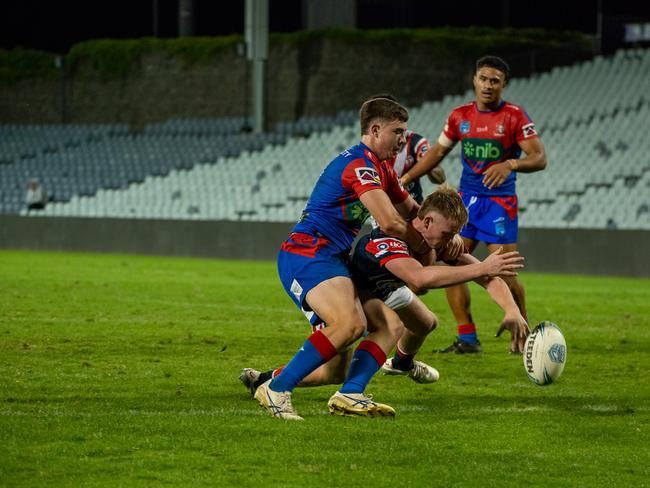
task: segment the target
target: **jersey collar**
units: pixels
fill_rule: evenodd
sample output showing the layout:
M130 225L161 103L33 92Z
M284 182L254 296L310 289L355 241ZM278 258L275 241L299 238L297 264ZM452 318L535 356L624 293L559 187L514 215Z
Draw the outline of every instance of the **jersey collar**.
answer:
M506 102L505 100L501 100L500 104L498 105L496 109L492 110L480 110L476 101L473 102L475 110L478 112L483 113L491 113L500 111L504 106L505 106Z
M376 154L366 145L362 142L360 142L360 145L363 150L365 156L369 158L375 165L379 165L380 164L380 160Z

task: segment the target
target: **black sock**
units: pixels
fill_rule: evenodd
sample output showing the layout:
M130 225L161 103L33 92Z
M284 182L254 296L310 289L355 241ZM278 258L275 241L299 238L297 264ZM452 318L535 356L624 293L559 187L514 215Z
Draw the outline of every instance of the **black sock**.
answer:
M272 378L273 372L275 370L269 370L261 373L257 381L254 382L254 387L257 388L262 384Z

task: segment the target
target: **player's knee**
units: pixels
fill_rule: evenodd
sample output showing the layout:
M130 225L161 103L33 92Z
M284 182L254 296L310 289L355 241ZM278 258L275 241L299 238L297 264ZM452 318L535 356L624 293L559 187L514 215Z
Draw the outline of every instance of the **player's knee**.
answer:
M344 327L345 333L345 344L348 345L353 343L357 340L363 336L366 331L367 324L365 320L352 322L348 324Z
M429 327L428 326L427 335L438 327L438 319L436 315L434 314L432 314L432 315Z
M422 337L426 337L430 333L438 326L438 320L434 313L430 315L417 322L416 327L412 328L412 332L418 336Z
M357 323L353 324L350 328L350 336L351 342L355 341L364 335L365 334L367 325L365 321L362 323Z
M327 327L334 329L334 328L338 329L339 337L343 339L343 347L351 344L358 339L365 333L367 326L367 321L365 315L361 313L356 315L333 319L327 322Z

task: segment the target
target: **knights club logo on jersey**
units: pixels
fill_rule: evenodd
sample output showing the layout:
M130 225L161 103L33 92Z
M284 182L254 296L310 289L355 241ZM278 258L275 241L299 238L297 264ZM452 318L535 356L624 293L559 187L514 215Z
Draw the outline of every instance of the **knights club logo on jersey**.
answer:
M522 129L523 134L524 138L530 138L528 137L536 136L537 134L534 123L530 123L528 124L523 126Z
M355 168L356 175L361 184L366 185L366 184L381 185L381 180L379 175L377 171L372 168L366 167L361 168Z

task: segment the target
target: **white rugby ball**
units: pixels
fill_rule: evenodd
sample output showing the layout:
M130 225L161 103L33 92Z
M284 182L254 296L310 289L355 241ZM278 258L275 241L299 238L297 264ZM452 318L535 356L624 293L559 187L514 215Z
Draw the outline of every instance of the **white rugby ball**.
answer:
M547 385L557 380L562 373L566 362L567 354L567 349L565 339L561 331L557 325L549 321L543 321L535 327L526 340L523 359L525 369L530 380L539 385Z

